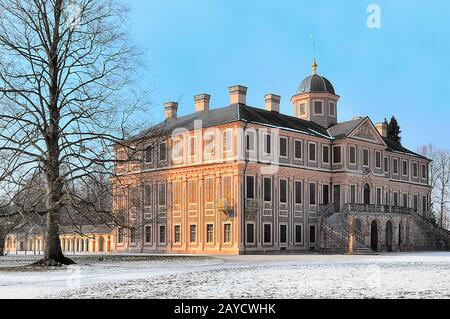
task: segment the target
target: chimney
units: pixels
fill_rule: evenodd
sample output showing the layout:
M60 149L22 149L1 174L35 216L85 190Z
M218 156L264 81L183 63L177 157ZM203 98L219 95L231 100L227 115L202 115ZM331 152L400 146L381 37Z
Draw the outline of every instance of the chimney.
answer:
M269 94L265 95L265 103L266 109L267 111L278 112L279 114L280 109L280 105L281 97L278 95L272 94Z
M239 85L237 85L229 87L230 100L230 104L241 104L245 105L246 103L246 101L247 87Z
M164 104L165 118L166 120L171 119L173 119L177 117L178 102L169 102Z
M211 96L207 94L200 94L195 96L194 95L195 111L197 112L208 111L209 109L210 100Z
M380 122L382 123L378 123L374 126L376 126L376 128L382 137L387 137L387 124L384 122Z

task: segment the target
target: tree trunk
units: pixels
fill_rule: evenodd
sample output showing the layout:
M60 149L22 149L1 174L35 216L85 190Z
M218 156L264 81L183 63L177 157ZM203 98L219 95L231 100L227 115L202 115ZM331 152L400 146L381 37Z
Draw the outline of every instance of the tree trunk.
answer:
M5 240L5 238L0 237L0 256L4 256Z

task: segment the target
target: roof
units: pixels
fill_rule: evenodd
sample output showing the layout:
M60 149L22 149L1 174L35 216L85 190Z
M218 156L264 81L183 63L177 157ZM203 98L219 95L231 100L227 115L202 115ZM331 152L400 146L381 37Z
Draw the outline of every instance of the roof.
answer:
M361 118L355 119L348 121L338 123L328 129L329 134L335 138L342 138L347 136L367 118L362 117Z
M390 138L383 137L383 139L387 146L387 150L393 152L398 152L407 154L422 158L427 160L429 161L431 160L427 158L404 147L399 143L394 142L389 139Z
M335 95L335 91L333 86L331 82L326 78L322 76L315 74L314 74L305 78L301 83L297 91L297 94L310 93L329 93Z
M164 121L141 133L132 139L148 137L155 132L159 133L164 132L169 135L177 128L181 128L187 130L191 130L195 128L195 121L200 121L203 128L239 121L270 126L286 130L290 130L299 132L309 135L332 140L346 137L364 121L368 117L362 117L336 124L327 129L313 122L280 113L241 104L234 104L226 107L211 109ZM426 158L405 148L401 145L392 142L385 138L382 139L386 142L388 151L401 152L426 159Z
M153 132L170 134L174 129L181 128L188 130L194 129L195 121L201 121L201 127L207 127L239 121L243 121L248 122L276 127L284 129L300 131L305 134L332 139L326 129L316 123L304 120L291 116L241 104L234 104L229 106L198 112L185 116L164 121L145 131L133 138L134 139L145 137L150 137Z

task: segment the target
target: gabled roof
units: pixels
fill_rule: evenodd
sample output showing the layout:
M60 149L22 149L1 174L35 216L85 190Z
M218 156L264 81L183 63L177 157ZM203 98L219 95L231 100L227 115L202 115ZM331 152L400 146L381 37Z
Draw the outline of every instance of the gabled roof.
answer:
M328 129L329 134L335 138L336 139L341 138L345 138L362 123L366 118L360 117L362 118L355 119L348 121L338 123Z
M387 146L387 151L404 153L407 154L422 158L427 160L429 161L431 160L427 158L404 147L401 144L391 141L389 138L383 137L383 139Z

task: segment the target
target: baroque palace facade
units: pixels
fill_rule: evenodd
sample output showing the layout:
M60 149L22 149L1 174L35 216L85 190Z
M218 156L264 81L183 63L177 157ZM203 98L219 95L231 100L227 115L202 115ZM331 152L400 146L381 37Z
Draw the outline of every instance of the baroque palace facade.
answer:
M177 118L178 103L165 103L165 120L149 130L164 132L169 135L156 144L154 136L139 143L148 143L136 161L117 164L115 177L112 182L114 188L113 211L122 214L127 227L116 227L113 233L115 252L235 254L317 251L344 252L401 251L406 250L444 248L448 240L448 233L430 223L430 188L428 182L429 160L389 140L385 123L375 124L367 117L358 117L342 123L337 122L339 98L330 81L316 73L317 66L314 61L312 75L305 78L291 100L295 116L280 114L280 97L273 94L265 95L265 109L252 107L246 104L247 87L237 85L229 88L230 106L210 109L210 96L205 93L194 97L195 113ZM116 145L116 158L123 158L124 147Z

